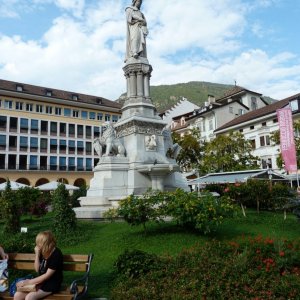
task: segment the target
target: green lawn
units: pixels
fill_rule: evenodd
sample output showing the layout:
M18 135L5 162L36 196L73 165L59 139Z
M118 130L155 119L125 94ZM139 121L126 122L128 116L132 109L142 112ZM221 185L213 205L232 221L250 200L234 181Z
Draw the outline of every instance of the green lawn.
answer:
M284 222L282 213L263 212L259 214L252 211L247 213L247 219L239 215L236 219L228 220L221 226L217 232L208 236L203 236L197 233L177 228L171 223L167 223L160 225L152 223L148 225L146 235L141 227L132 227L123 222L107 223L94 221L79 221L79 242L66 242L60 241L59 246L64 253L75 253L77 254L94 253L94 259L92 263L91 276L89 286L89 293L90 297L109 297L109 293L114 280L114 271L113 264L117 257L126 249L139 249L150 253L175 255L184 248L189 247L197 243L202 243L213 239L222 240L228 240L237 239L243 236L255 236L259 235L271 237L275 239L295 239L300 237L300 224L293 215L288 215L288 217ZM24 219L21 226L28 226L32 238L37 232L47 229L51 229L51 215L49 214L40 220Z

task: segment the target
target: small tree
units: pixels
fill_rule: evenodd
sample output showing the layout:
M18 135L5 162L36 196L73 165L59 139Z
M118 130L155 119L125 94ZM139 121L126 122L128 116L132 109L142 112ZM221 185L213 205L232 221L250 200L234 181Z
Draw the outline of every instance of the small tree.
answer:
M64 184L60 184L53 194L52 200L54 217L53 227L53 231L58 235L64 235L73 231L76 229L76 224L77 222L75 214L70 204L68 191L66 189Z
M16 233L20 231L20 208L19 204L18 199L15 195L15 192L12 191L10 182L8 179L6 187L2 194L0 207L2 207L2 214L4 218L4 232L7 233L12 234Z

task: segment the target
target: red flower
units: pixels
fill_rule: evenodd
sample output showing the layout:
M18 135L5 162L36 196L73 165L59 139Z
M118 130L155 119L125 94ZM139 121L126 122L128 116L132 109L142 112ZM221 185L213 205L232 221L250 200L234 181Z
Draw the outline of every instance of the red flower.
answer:
M285 252L284 251L280 251L279 254L282 258L285 254Z

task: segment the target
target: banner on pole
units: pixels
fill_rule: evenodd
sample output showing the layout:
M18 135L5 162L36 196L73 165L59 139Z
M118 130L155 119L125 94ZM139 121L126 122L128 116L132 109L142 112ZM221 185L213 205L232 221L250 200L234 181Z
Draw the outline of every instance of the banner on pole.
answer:
M297 172L297 164L296 151L294 139L294 132L293 127L292 112L290 108L277 109L277 116L279 125L280 135L280 144L282 156L285 166L285 170L291 172Z

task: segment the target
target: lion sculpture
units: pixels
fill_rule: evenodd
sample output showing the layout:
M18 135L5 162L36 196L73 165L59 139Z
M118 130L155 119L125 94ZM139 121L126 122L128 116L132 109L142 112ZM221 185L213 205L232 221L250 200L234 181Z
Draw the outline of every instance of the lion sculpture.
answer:
M162 134L164 138L164 143L166 152L166 156L170 158L176 159L182 148L178 144L178 143L173 144L172 134L170 129L165 127L162 132Z
M121 142L116 136L115 130L112 125L111 123L108 123L106 127L108 127L106 129L100 138L96 138L94 141L94 148L99 157L99 158L103 156L103 157L111 155L115 155L119 157L124 157L125 155L125 148ZM103 155L103 150L105 146L106 148L105 152Z

